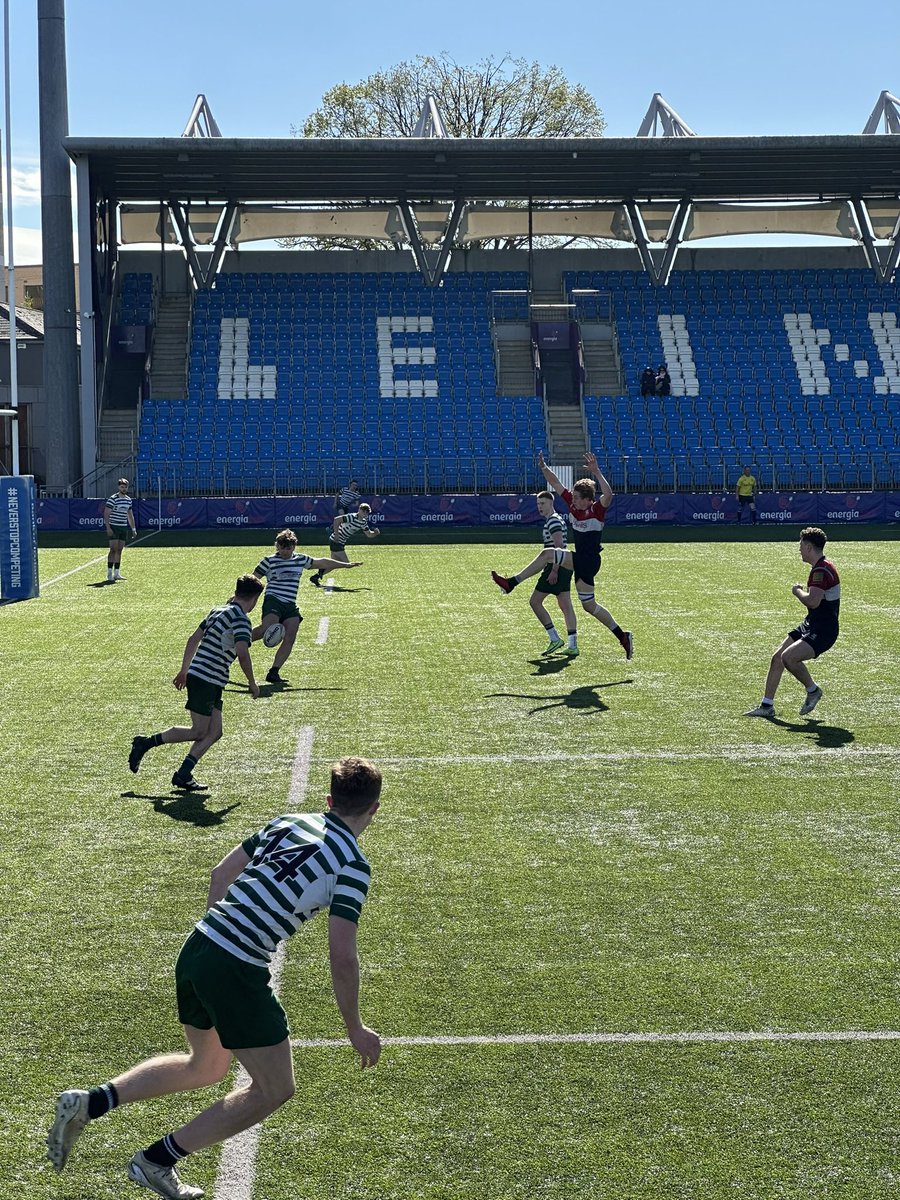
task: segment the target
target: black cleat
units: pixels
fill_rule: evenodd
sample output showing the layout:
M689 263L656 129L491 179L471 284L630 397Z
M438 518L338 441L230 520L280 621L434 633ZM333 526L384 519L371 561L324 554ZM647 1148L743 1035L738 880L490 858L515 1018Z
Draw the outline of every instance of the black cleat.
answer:
M321 586L321 575L315 574L310 577L310 582L317 588Z
M128 765L132 773L137 773L142 759L151 747L151 739L139 735L133 738L131 750L128 757Z
M172 786L182 791L191 792L204 791L208 790L208 785L202 783L193 777L184 778L176 771L173 775L171 780Z
M267 683L276 684L284 684L288 682L284 677L282 677L277 669L273 667L266 674L265 679Z

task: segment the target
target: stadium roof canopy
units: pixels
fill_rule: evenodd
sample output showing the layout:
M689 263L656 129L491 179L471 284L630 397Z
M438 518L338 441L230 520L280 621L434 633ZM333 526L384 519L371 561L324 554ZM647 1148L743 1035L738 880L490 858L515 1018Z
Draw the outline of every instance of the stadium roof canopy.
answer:
M892 278L900 255L900 154L895 137L867 135L801 137L525 139L239 139L218 137L143 139L67 138L65 147L79 168L80 195L107 209L128 204L130 215L171 213L178 236L161 222L158 238L181 241L190 259L192 246L212 246L219 264L228 244L282 236L385 237L410 243L421 270L434 283L440 275L425 264L424 244L448 257L452 245L487 237L534 235L607 238L634 242L656 283L667 281L679 243L692 238L763 232L805 232L852 238L864 244L870 265L882 279ZM510 211L506 230L490 202L524 201L524 210ZM213 261L197 280L208 284L219 265ZM193 230L190 215L205 208L205 219ZM124 220L122 241L149 240L127 236ZM421 209L429 210L420 228Z

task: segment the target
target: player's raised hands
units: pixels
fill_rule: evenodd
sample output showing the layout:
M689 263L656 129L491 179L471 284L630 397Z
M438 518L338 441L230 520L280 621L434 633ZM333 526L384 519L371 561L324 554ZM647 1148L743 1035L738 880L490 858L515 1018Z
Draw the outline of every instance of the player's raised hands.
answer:
M584 465L593 473L599 471L599 464L595 454L591 452L587 452L584 456Z

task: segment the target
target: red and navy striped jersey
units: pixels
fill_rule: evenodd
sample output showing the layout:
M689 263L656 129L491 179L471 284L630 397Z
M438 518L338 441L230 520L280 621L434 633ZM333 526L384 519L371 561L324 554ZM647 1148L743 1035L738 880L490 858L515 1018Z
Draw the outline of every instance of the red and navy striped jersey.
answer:
M561 494L569 512L568 518L572 531L576 551L598 551L602 549L602 536L607 510L598 500L587 509L575 509L572 492L566 489Z
M806 588L815 587L823 591L824 595L817 608L809 610L808 620L811 627L835 626L838 624L841 589L839 575L833 563L823 556L811 568Z

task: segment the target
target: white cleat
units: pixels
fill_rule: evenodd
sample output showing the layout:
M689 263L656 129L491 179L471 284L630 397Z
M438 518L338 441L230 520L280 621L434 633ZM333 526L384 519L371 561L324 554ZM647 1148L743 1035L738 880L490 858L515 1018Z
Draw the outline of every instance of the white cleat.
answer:
M743 715L749 717L757 717L771 719L775 716L775 712L774 705L761 705L746 711Z
M149 1161L143 1151L139 1151L132 1158L128 1165L127 1172L130 1179L167 1200L199 1200L204 1194L202 1189L184 1184L174 1167L163 1167Z
M66 1165L71 1149L88 1122L88 1092L84 1090L72 1089L63 1092L58 1098L55 1118L46 1140L48 1150L47 1156L57 1173L61 1172Z
M821 687L816 686L815 690L807 693L806 699L799 710L799 715L807 715L812 712L823 696L823 691Z

